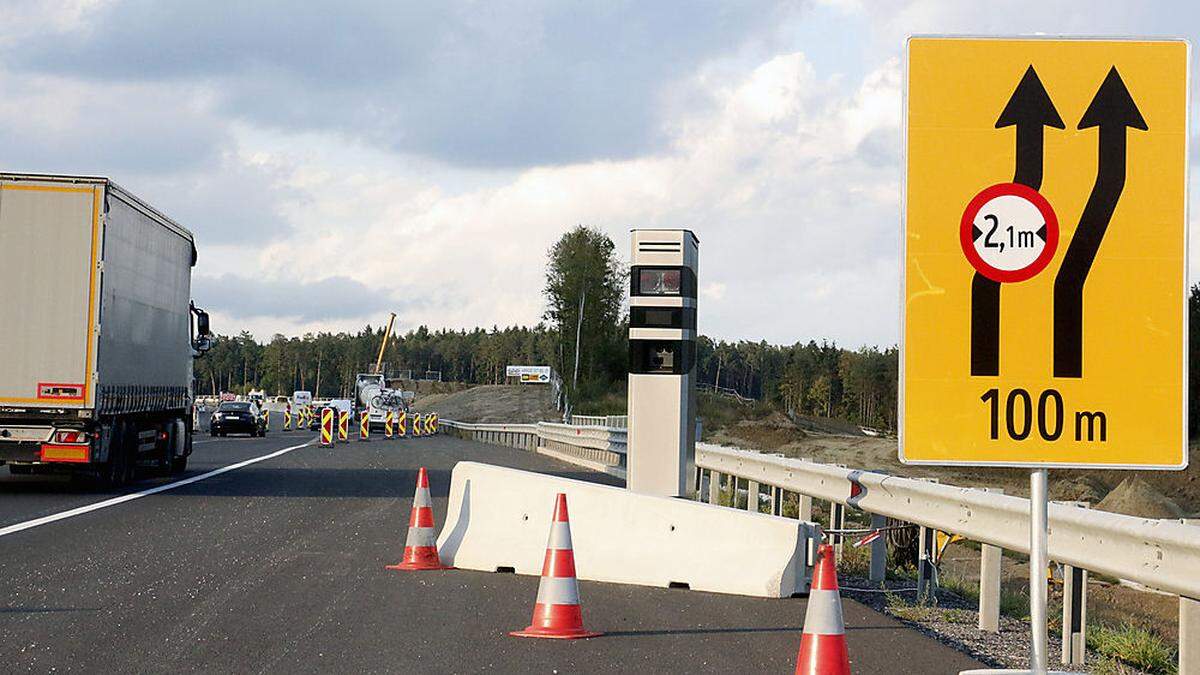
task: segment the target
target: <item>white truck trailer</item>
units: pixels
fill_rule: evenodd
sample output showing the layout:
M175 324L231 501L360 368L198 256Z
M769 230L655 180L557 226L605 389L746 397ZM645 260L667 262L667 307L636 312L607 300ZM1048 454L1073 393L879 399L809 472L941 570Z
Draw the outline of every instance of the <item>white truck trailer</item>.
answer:
M7 463L12 473L72 471L118 485L132 479L136 472L179 473L185 469L192 446L193 359L210 347L209 316L190 302L190 278L197 257L192 233L106 178L0 173L0 463Z

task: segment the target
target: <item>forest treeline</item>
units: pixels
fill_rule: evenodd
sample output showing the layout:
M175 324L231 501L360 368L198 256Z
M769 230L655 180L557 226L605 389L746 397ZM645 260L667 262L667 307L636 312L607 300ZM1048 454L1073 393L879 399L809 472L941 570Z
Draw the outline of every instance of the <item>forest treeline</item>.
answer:
M702 335L697 344L697 381L720 386L746 397L768 401L798 412L840 418L882 428L894 427L897 354L895 348L847 350L827 341L781 346L764 343L715 341ZM368 326L355 333L322 333L293 337L277 335L263 345L247 333L217 337L211 351L195 363L199 391L209 393L261 388L272 394L288 394L296 390L309 390L320 396L346 395L353 386L355 374L373 368L384 329ZM390 339L383 358L388 373L440 371L442 379L477 384L504 383L506 365L552 365L560 375L565 371L558 349L560 337L545 323L536 326L465 330L432 330L423 326ZM588 387L581 387L575 410L586 415L590 399L624 388L625 356L623 351L608 356L601 376L589 375Z
M611 413L606 408L622 401L627 369L627 316L622 307L628 275L617 259L612 241L599 231L579 226L565 234L549 251L544 294L547 310L537 326L462 330L436 330L423 326L391 337L383 358L388 373L440 371L442 380L479 384L503 383L506 365L550 365L561 378L575 413ZM846 349L831 341L810 340L785 346L751 341L728 342L700 336L697 345L697 383L719 386L784 410L845 420L885 430L896 429L899 353L895 347ZM315 333L298 337L278 335L261 344L248 333L217 336L213 350L196 361L197 392L243 391L260 387L275 395L306 389L320 396L346 395L353 386L355 375L374 366L384 328L367 326L355 333ZM1189 406L1193 437L1200 425L1200 363L1189 359ZM1189 294L1190 353L1200 354L1200 285L1196 285Z

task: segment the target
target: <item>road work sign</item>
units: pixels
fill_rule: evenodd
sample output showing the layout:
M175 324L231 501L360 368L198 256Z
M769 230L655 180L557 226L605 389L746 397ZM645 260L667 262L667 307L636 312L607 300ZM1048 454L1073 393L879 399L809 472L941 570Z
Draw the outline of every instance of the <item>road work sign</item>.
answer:
M1186 466L1186 219L1189 45L1176 40L926 38L911 38L907 53L905 250L901 380L900 459L907 463L1048 467L1179 468Z

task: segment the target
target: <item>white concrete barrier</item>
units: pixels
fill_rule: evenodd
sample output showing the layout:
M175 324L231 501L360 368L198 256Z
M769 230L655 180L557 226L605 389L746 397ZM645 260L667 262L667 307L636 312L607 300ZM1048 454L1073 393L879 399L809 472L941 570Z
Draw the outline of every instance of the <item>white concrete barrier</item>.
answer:
M762 597L784 597L807 592L811 573L810 541L817 533L815 525L786 518L742 511L687 500L634 494L625 489L472 462L459 462L453 470L447 519L437 541L443 563L461 568L488 571L510 568L519 574L540 575L557 492L567 494L578 579L663 587L686 584L689 589Z

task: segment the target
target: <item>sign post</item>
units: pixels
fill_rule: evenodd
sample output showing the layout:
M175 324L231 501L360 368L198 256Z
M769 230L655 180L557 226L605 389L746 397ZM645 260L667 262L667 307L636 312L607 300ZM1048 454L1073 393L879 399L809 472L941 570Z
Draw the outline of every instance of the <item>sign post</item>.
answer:
M1186 468L1186 220L1189 46L1182 40L1136 40L913 37L907 47L904 303L900 379L900 460L909 464L1030 468L1031 528L1030 536L1031 668L1047 673L1046 599L1048 474L1049 468L1178 469Z

